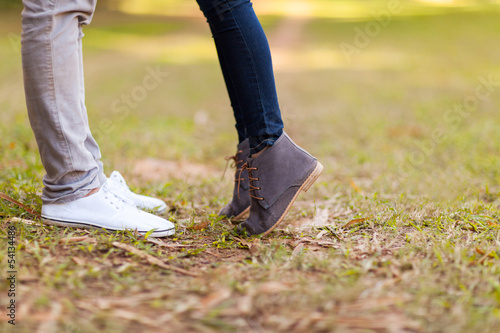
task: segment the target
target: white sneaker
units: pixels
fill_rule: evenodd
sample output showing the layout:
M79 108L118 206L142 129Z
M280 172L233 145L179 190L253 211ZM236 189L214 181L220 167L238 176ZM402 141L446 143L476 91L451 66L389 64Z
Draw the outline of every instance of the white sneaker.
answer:
M117 195L127 201L132 201L136 207L145 210L153 211L156 213L163 213L167 208L166 203L159 199L138 194L132 192L127 185L125 180L121 174L117 171L113 171L108 180L110 184L110 190Z
M108 230L114 231L130 229L131 230L137 230L140 234L144 234L153 229L152 237L163 237L175 234L175 226L169 221L149 213L140 210L129 202L125 201L110 190L109 182L106 182L97 193L71 202L59 204L46 204L42 205L42 221L48 224L52 224L60 226L90 228L102 228Z

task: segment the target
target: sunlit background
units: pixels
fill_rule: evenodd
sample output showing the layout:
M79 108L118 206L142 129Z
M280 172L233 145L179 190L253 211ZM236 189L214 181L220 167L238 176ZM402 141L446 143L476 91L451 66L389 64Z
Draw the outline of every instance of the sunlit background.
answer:
M325 170L313 188L300 196L282 224L266 239L247 242L232 237L232 224L217 217L218 210L232 198L234 168L221 179L228 155L234 155L237 141L233 117L209 29L194 0L99 0L93 23L84 28L86 100L91 128L101 147L106 174L118 169L134 191L164 199L171 208L163 216L176 223L176 237L150 242L133 234L58 228L18 219L19 323L12 331L3 316L0 332L216 332L366 332L500 332L499 246L500 210L500 1L414 1L254 0L254 7L270 40L281 107L287 133L323 163ZM40 211L43 170L27 117L22 77L20 45L20 0L0 0L0 191ZM24 209L0 200L0 264L7 261L6 229L11 217L33 219ZM201 277L182 276L154 265L159 261L197 273ZM145 89L143 79L153 71L163 73L155 89ZM0 283L0 307L6 310L8 282ZM112 243L126 243L125 249Z
M472 116L460 119L458 127L450 127L445 119L446 111L474 92L480 77L500 77L498 56L500 49L499 1L414 1L254 0L254 6L268 35L273 55L279 96L287 132L326 163L325 174L333 177L339 186L355 185L370 191L405 191L434 196L457 197L471 189L498 185L500 178L490 167L499 170L498 152L497 107L500 95L494 91L486 100L481 100ZM100 1L92 24L85 28L84 48L88 110L93 133L99 140L107 166L132 172L138 162L148 158L172 161L182 160L205 164L218 170L224 165L223 157L233 152L236 138L230 107L218 65L217 57L207 24L195 1L177 0L108 0ZM18 1L1 0L0 41L1 49L0 74L1 135L11 141L22 141L36 155L36 147L29 129L25 110L20 59L20 7ZM124 112L114 112L142 81L149 68L160 68L169 74L159 86ZM427 154L423 148L436 129L443 129L447 137Z

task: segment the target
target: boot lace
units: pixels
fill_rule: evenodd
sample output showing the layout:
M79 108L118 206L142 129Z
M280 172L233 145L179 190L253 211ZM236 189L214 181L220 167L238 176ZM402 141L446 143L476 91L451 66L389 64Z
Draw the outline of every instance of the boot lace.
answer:
M261 190L261 187L258 187L253 184L253 181L259 181L259 177L253 177L252 175L252 171L257 171L258 169L259 168L249 166L248 162L245 162L240 170L239 176L237 180L238 182L238 198L239 196L240 181L244 179L241 178L241 172L242 174L243 170L247 170L248 172L249 184L249 193L250 197L251 197L258 200L264 200L264 198L262 197L258 197L252 194L251 192L257 190Z
M237 168L236 172L237 171L241 170L238 168L237 167L239 164L244 162L244 160L242 159L238 159L238 156L242 154L243 152L244 151L241 150L237 151L236 155L230 156L225 156L226 164L224 171L222 175L221 180L223 179L227 170L229 164L232 159L232 162L230 166L232 168ZM234 180L237 181L237 179Z

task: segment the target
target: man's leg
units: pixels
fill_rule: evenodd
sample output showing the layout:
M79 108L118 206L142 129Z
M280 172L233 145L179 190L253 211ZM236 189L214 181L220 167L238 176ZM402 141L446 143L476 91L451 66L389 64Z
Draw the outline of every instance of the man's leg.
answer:
M84 102L83 71L81 47L82 25L90 23L95 8L96 0L61 1L57 0L24 0L24 10L22 14L22 53L26 99L30 122L38 144L42 162L47 173L44 179L44 187L42 198L44 203L61 203L73 201L83 197L90 191L103 185L106 179L102 171L102 165L99 161L100 155L98 148L90 133Z
M101 156L100 149L96 141L92 135L89 125L87 111L85 103L85 92L84 73L83 62L82 43L82 39L84 35L82 29L82 24L79 27L79 36L78 40L79 46L79 71L80 85L81 107L82 117L85 123L86 129L86 138L84 144L87 149L92 155L97 164L101 174L103 174L103 164L101 161Z
M104 228L108 230L132 229L144 234L150 230L156 230L150 235L159 237L171 235L176 231L172 223L161 218L139 210L135 207L147 204L147 208L164 205L160 200L136 195L129 190L122 177L117 173L108 182L102 170L99 147L91 135L85 106L82 52L82 25L89 24L95 9L95 0L24 0L22 47L22 51L26 98L29 117L38 145L42 161L47 174L44 178L42 220L47 223L65 226Z

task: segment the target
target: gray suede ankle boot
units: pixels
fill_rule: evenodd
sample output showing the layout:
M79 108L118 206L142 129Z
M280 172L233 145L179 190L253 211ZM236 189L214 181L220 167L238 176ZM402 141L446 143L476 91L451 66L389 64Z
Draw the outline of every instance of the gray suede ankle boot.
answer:
M255 158L248 158L247 163L243 168L248 170L249 184L249 194L251 198L250 216L244 222L238 226L239 233L250 235L262 234L266 235L273 231L284 218L293 203L301 191L307 191L320 175L323 167L317 160L297 145L283 132L279 139Z
M249 188L248 171L241 169L246 162L249 155L249 140L247 139L238 145L236 155L229 158L234 160L234 166L236 167L235 178L235 183L232 201L228 204L219 212L219 216L225 216L234 220L242 219L250 210L250 203Z

